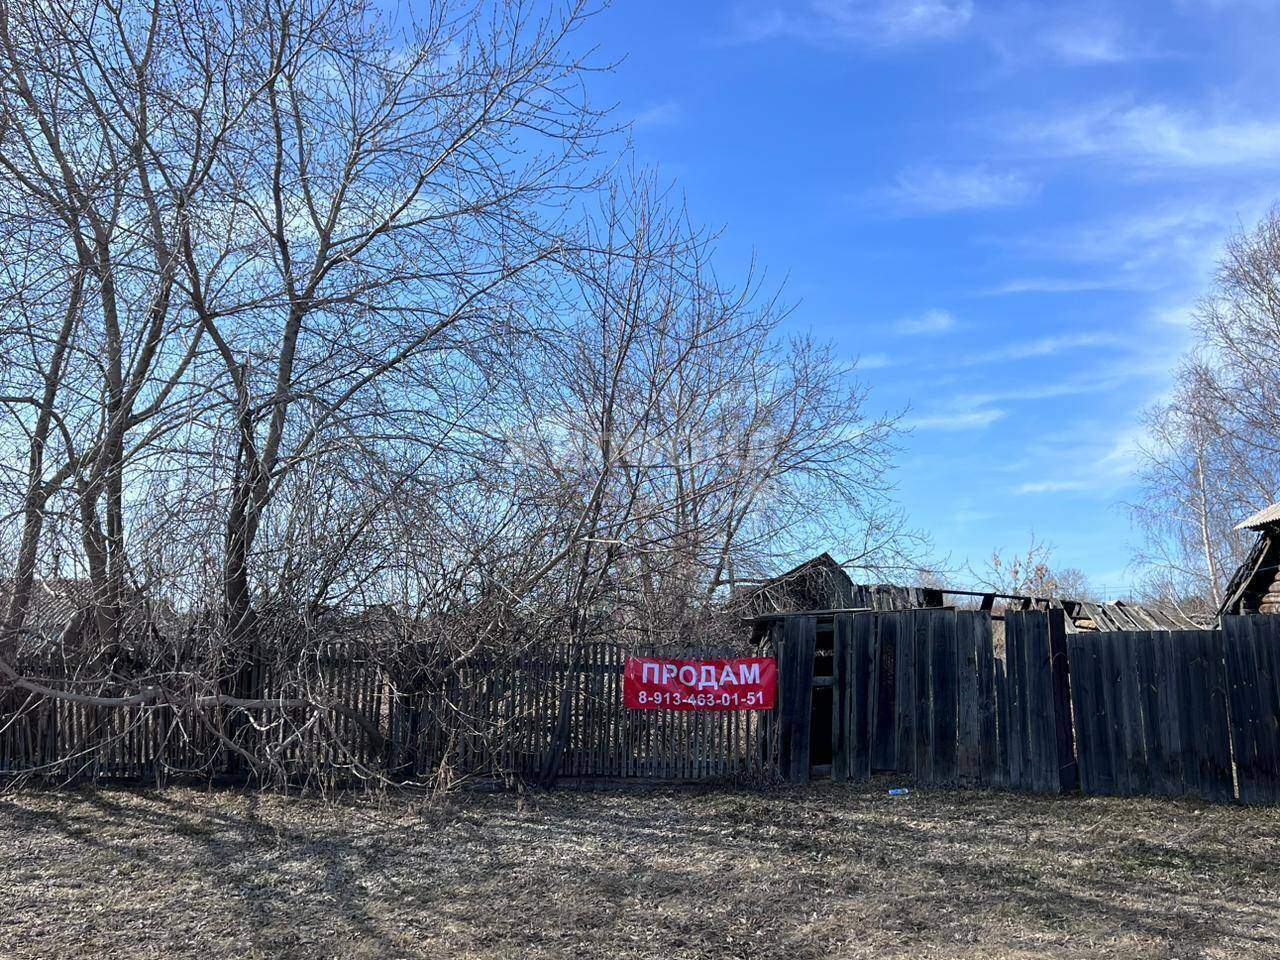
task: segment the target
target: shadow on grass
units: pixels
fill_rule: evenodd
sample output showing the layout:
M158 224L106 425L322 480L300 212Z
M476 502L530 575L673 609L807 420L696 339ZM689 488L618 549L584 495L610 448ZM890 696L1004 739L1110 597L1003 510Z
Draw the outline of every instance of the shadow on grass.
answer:
M190 912L192 928L215 924L225 955L386 957L497 954L531 956L825 956L886 943L923 953L940 944L971 943L980 956L1011 945L1069 948L1074 938L1120 937L1180 956L1228 946L1242 956L1280 956L1279 877L1274 856L1215 838L1187 841L1171 823L1196 816L1229 830L1240 810L1154 802L1092 801L988 793L915 795L903 804L876 791L828 788L764 793L709 792L541 793L524 805L511 796L465 796L443 814L408 802L323 804L237 792L92 790L0 798L7 830L75 850L64 869L81 869L87 883L111 870L83 870L85 861L107 867L129 864L211 893L206 902L170 898L154 908ZM217 957L193 941L188 956ZM1260 828L1266 838L1280 835L1270 819Z

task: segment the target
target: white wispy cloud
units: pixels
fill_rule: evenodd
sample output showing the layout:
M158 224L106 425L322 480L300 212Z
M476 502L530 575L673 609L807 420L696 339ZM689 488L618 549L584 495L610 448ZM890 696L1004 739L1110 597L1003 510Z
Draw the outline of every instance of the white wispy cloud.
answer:
M985 409L981 410L964 410L940 413L908 418L904 424L908 429L919 430L959 431L984 429L1007 416L1006 411L999 409Z
M978 509L971 506L962 506L952 514L952 522L954 526L961 528L984 523L998 518L999 514L993 511Z
M893 324L894 332L901 335L922 335L942 333L953 329L956 325L956 321L953 315L948 311L939 309L930 309L917 316L905 317L898 320Z
M633 118L633 125L637 127L648 127L669 125L678 122L683 118L684 110L681 104L675 101L666 101L649 106L640 112Z
M792 38L817 43L853 43L871 46L893 46L921 41L944 39L960 34L973 18L973 0L809 0L808 3L783 4L741 3L734 11L735 39L748 42L782 38Z
M948 358L948 366L967 366L1044 357L1067 351L1106 345L1122 345L1125 339L1115 334L1101 332L1084 332L1073 334L1054 335Z
M1141 52L1130 43L1121 24L1110 17L1081 17L1073 8L1071 16L1044 29L1039 38L1042 48L1063 63L1070 65L1083 65L1117 63L1135 59Z
M894 206L908 212L940 213L1012 206L1026 201L1037 192L1036 185L1017 171L996 171L984 165L950 168L930 164L909 167L899 172L883 194Z
M857 368L861 370L866 370L881 369L892 365L892 359L888 354L882 353L875 353L860 356L857 361Z
M1009 280L977 292L985 296L999 296L1032 293L1063 293L1086 292L1115 289L1122 289L1128 285L1123 279L1101 277L1076 279L1061 277L1023 277Z
M1014 493L1022 495L1069 492L1082 492L1092 489L1096 486L1093 481L1081 480L1047 480L1023 483L1014 488Z
M983 408L998 404L1019 403L1070 396L1092 395L1113 389L1124 382L1124 378L1117 373L1115 369L1105 366L1092 369L1088 375L1073 377L1064 380L1035 382L1030 385L1005 387L987 391L960 394L953 399L957 406L972 408Z
M1073 425L1055 434L1044 437L1031 451L1037 476L1014 486L1013 493L1020 495L1077 493L1110 497L1130 484L1141 459L1142 428L1138 423L1120 427L1092 422Z
M1179 188L1184 197L1173 197L1143 209L1106 216L1094 221L1044 228L1005 241L1030 256L1047 260L1056 271L1083 264L1097 273L1085 280L1099 279L1099 288L1148 292L1178 290L1193 298L1210 281L1224 241L1242 223L1252 223L1266 209L1270 194L1206 189ZM1034 291L1036 285L1012 282L987 292L1010 293Z
M1219 115L1176 109L1163 103L1112 102L1012 118L997 123L1009 141L1043 155L1061 158L1100 157L1137 166L1161 168L1211 168L1266 165L1280 160L1280 117Z
M1043 68L1046 60L1069 67L1085 67L1129 62L1161 56L1161 51L1153 44L1149 31L1137 31L1109 5L1078 2L1067 5L1049 5L1009 6L983 17L984 34L998 54L1011 66Z

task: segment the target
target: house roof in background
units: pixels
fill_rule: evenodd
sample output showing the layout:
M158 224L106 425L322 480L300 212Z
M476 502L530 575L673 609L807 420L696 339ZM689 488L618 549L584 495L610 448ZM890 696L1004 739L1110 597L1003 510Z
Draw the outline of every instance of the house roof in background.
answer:
M1280 501L1259 511L1237 525L1235 529L1240 530L1248 529L1253 530L1259 530L1267 526L1280 523Z

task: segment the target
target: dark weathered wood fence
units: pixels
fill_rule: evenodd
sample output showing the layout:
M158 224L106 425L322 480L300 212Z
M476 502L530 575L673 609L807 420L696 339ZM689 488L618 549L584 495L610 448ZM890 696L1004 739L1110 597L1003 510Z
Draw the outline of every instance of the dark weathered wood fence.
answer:
M253 722L238 722L228 711L167 706L97 707L0 688L0 774L36 773L55 780L84 779L244 778L250 758L269 759L273 769L298 782L317 779L334 784L379 778L422 780L439 775L461 778L515 778L547 782L563 778L633 778L663 780L760 780L777 775L774 713L689 713L624 710L620 682L627 651L615 644L541 645L510 655L480 652L453 671L391 671L359 644L331 644L302 673L250 668L241 697L288 702L301 697L321 707L298 706L241 710ZM51 686L85 690L84 677L71 678L57 660L26 660L21 671ZM741 654L707 648L634 651L658 655L713 657Z
M1089 633L1066 635L1061 611L1008 613L1001 650L987 613L951 610L786 615L775 619L771 630L787 659L779 665L785 681L778 721L784 775L797 782L828 770L835 779L861 779L886 772L923 786L993 785L1038 792L1081 791L1092 794L1196 795L1213 800L1280 803L1280 617L1227 617L1220 630ZM831 688L831 712L817 711L816 697Z
M741 655L743 650L681 649L630 651L613 644L545 645L512 654L478 653L457 670L396 672L359 644L332 644L303 673L256 669L246 674L254 697L323 705L254 709L238 723L226 711L164 705L94 707L0 687L0 774L36 773L53 779L102 778L150 779L244 777L244 757L267 757L292 779L340 783L375 777L420 781L434 776L705 781L859 779L885 773L919 786L996 786L1027 791L1201 796L1213 800L1280 803L1280 617L1227 617L1216 631L1065 633L1061 612L1010 612L998 637L986 612L931 609L784 615L763 621L758 652L779 658L778 707L768 712L627 711L622 705L622 670L629 652L696 659ZM25 662L23 671L56 686L72 679L57 662Z
M1227 701L1231 751L1234 758L1238 795L1243 802L1280 803L1280 616L1224 616L1222 624L1223 655L1228 692Z
M1223 634L1216 631L1182 631L1162 634L1126 632L1072 635L1069 640L1073 703L1079 740L1078 751L1082 789L1087 793L1178 795L1192 793L1211 799L1233 798L1232 764L1228 739L1227 680L1223 656Z
M774 628L777 646L786 653L779 672L786 679L780 704L781 756L788 779L804 782L815 768L838 779L863 779L874 773L895 773L919 785L1005 786L1040 791L1069 789L1075 784L1070 712L1055 707L1068 682L1061 620L1041 614L1013 614L1007 624L1007 657L997 659L990 615L985 612L927 609L901 612L865 612L779 618ZM813 693L830 687L833 708L819 718L812 708ZM822 756L814 756L814 743L822 744Z

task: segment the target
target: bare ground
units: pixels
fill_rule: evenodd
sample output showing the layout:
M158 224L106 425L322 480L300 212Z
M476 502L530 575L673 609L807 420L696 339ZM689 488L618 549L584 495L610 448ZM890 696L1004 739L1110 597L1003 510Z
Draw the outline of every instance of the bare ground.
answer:
M826 785L778 792L698 791L552 792L530 796L463 794L443 806L409 798L346 800L334 806L304 799L182 789L10 793L0 798L0 957L376 958L419 957L991 957L1280 957L1280 811L1149 800L1032 797L986 792L915 792L906 799L888 798L882 785L861 788Z

